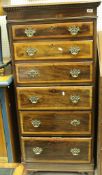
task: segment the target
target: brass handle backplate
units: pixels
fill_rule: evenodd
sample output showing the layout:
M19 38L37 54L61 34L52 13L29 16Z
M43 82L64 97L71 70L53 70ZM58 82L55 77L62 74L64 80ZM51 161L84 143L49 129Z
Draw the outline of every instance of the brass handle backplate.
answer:
M73 156L78 156L80 153L80 149L78 148L73 148L69 151L71 152Z
M70 99L73 104L77 104L80 100L80 96L76 96L72 95L71 94Z
M31 96L33 97L29 97L30 102L33 104L37 104L39 101L39 97L35 96Z
M33 147L33 153L36 155L40 155L42 153L43 149L39 147L35 147L34 149Z
M37 53L37 49L36 48L32 48L30 47L26 49L26 51L27 55L31 57L35 55Z
M38 70L33 69L29 71L28 70L27 75L31 78L35 78L39 76L40 74Z
M80 124L80 120L74 119L75 120L71 120L70 124L73 126L79 126Z
M70 71L70 75L74 78L78 78L78 76L79 76L81 72L80 69L71 69Z
M26 28L24 32L28 38L29 38L33 37L36 33L36 30L31 28Z
M80 47L76 46L71 47L69 49L69 53L70 53L74 56L79 54L80 50Z
M69 31L71 35L75 36L76 35L80 32L80 28L77 26L70 26L69 28L68 26L68 31Z
M41 125L41 121L39 120L32 120L32 122L31 122L33 126L33 127L37 128Z

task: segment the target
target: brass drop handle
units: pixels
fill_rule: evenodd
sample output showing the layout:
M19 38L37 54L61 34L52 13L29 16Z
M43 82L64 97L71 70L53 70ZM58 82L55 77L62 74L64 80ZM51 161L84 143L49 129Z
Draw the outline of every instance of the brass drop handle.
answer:
M74 56L78 55L80 51L80 47L76 46L71 47L69 49L69 53L70 53Z
M70 71L70 75L74 78L78 78L81 72L80 69L71 69Z
M34 147L33 149L33 153L36 155L40 155L42 153L43 149L39 147Z
M30 47L26 49L26 51L27 55L31 57L35 55L37 53L37 49L36 48L32 48Z
M70 124L75 127L78 126L80 126L80 122L81 124L80 120L74 119L75 120L71 120Z
M80 100L80 96L78 96L74 95L76 96L72 95L71 94L70 99L73 104L77 104Z
M31 28L26 28L24 32L28 38L29 38L33 37L36 33L36 30Z
M80 30L79 26L74 26L76 25L68 27L68 30L72 36L74 36L79 35L77 34L81 31Z
M36 77L40 76L40 74L38 70L33 69L27 72L28 77L32 78L36 78Z
M32 120L31 122L34 128L38 128L41 124L41 121L39 120Z
M31 96L33 97L29 97L29 101L33 104L37 104L39 101L39 97L35 96Z
M78 156L80 153L80 149L78 148L73 148L69 151L71 152L73 156Z

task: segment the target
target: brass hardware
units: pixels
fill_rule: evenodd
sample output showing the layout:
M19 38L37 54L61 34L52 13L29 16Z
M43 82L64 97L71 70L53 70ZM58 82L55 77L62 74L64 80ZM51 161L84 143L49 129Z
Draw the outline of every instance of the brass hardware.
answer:
M27 48L26 51L27 55L31 57L35 55L37 53L37 49L35 48Z
M78 120L74 119L76 120L71 120L70 124L73 126L79 126L80 124L80 120Z
M75 56L76 55L80 52L80 48L78 46L74 46L70 48L69 47L69 52L73 55Z
M33 96L29 98L30 102L33 104L37 104L39 101L39 97L35 96Z
M34 127L37 128L41 125L41 121L39 120L32 120L32 122L31 122Z
M73 156L78 156L80 153L80 149L78 148L73 148L69 151L71 152Z
M26 28L28 29L25 29L24 33L25 33L27 37L31 38L32 37L36 34L36 30L31 28Z
M80 96L70 96L70 99L73 104L77 104L80 100Z
M33 147L33 151L35 155L40 155L42 153L43 149L39 147L35 147L34 149Z
M72 27L68 27L68 31L69 31L71 35L75 36L76 35L80 32L80 28L77 26L70 26Z
M35 70L33 69L29 71L28 70L27 75L31 78L35 78L39 76L40 74L38 70Z
M51 26L49 29L53 31L55 28L55 26Z
M74 78L78 78L79 74L81 73L80 69L74 69L70 70L70 75Z

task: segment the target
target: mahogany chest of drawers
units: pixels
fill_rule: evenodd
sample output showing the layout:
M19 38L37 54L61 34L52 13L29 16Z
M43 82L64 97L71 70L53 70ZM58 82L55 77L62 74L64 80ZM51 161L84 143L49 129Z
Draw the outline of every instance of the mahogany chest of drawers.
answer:
M96 39L96 29L97 7L100 2L98 1L93 1L69 2L68 0L50 1L43 0L45 1L23 1L21 5L13 1L4 3L4 9L7 13L8 27L12 60L17 104L18 117L18 121L20 133L21 153L22 162L24 163L28 170L35 171L70 172L76 172L92 174L94 173L95 165L95 154L96 150L95 145L95 135L96 131L95 124L97 122L96 109L96 64L97 60Z

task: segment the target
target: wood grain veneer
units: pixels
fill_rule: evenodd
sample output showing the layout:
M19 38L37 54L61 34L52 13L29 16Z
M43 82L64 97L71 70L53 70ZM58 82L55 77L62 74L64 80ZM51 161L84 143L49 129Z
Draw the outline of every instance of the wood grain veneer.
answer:
M86 37L90 36L93 37L93 23L92 21L88 22L89 21L85 22L73 22L59 23L45 24L41 23L43 24L29 24L29 23L25 25L14 25L12 26L13 38L15 40L20 40L24 39L28 40L32 39L47 38L64 38L71 37L69 38L80 37ZM70 27L74 27L72 26L76 26L80 28L80 30L77 35L73 36L69 30ZM34 36L28 37L26 33L25 34L26 29L32 29L36 32L32 35Z
M93 89L91 86L83 86L85 87L79 86L80 87L74 86L60 86L58 87L22 87L18 87L17 90L18 108L20 110L91 110L92 108ZM81 99L77 101L79 102L74 103L72 102L71 97L72 96L77 96ZM30 99L34 97L39 99L38 100L36 104L35 102L33 103Z
M43 84L50 83L61 83L59 84L68 83L83 83L90 82L90 83L94 81L93 78L93 62L85 62L83 65L83 62L64 62L58 63L60 62L56 62L52 63L40 63L42 64L36 63L28 63L16 64L16 69L17 83L20 84L35 84L39 83ZM79 71L79 74L77 76L73 75L75 70L78 71ZM76 77L73 77L74 76Z
M49 111L51 112L45 111L41 112L35 111L22 111L18 114L20 115L20 120L21 132L24 136L27 135L32 135L32 136L36 135L40 136L41 135L54 135L58 136L69 135L80 135L90 136L92 133L92 123L93 117L91 112L83 112L65 111L61 112L55 111ZM38 121L38 125L37 123Z
M8 28L10 39L11 53L13 60L13 69L15 80L15 87L17 104L18 118L18 122L20 130L20 137L22 152L22 160L27 170L31 170L32 174L36 170L46 172L71 172L86 173L89 175L93 175L94 171L96 149L94 144L96 141L94 133L96 132L95 123L97 123L96 110L96 67L97 54L96 47L96 28L97 8L100 3L99 1L80 1L80 3L72 1L73 2L66 1L58 1L53 3L48 1L45 1L38 3L38 1L31 3L25 2L20 5L18 3L14 4L9 1L6 5L4 2L4 10L7 12ZM79 128L70 126L70 120L74 120L74 116L81 123ZM72 77L69 75L70 69L80 69L80 75L76 75ZM34 155L35 147L39 147L36 151L43 147L44 152ZM74 147L74 157L69 150ZM75 32L74 34L69 31L68 26ZM36 127L35 123L39 123L40 120L40 125ZM78 150L81 155L76 155ZM67 128L67 122L69 123Z
M83 138L84 139L78 138L41 138L32 137L26 138L27 137L23 138L22 136L22 142L23 160L26 162L56 162L65 163L67 162L72 163L90 163L91 159L91 139ZM41 154L35 154L33 150L37 147L42 149L42 150ZM71 149L78 149L79 151L78 155L75 156L71 151L73 150Z
M62 60L67 59L65 60L72 59L89 59L93 59L93 42L92 40L76 41L54 41L56 40L52 41L48 40L50 41L42 41L30 42L16 43L12 44L14 45L14 48L15 60L26 60L24 61L30 60L34 61L35 60L53 60L58 59ZM71 54L70 49L73 48L79 48L80 51L76 54L75 55ZM34 51L31 56L27 52L28 49L34 49Z

